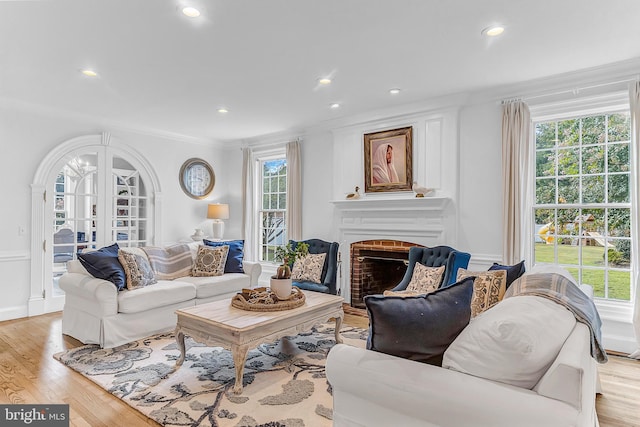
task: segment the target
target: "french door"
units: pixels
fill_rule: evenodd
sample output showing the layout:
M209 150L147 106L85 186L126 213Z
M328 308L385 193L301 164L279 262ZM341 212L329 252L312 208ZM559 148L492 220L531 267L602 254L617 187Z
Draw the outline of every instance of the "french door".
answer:
M45 225L45 276L44 296L46 312L61 310L64 303L64 293L58 286L59 277L67 271L66 262L77 258L78 253L118 242L119 246L145 246L150 238L150 207L147 186L139 171L123 156L114 154L110 146L95 146L76 150L59 161L45 192L45 212L51 213Z

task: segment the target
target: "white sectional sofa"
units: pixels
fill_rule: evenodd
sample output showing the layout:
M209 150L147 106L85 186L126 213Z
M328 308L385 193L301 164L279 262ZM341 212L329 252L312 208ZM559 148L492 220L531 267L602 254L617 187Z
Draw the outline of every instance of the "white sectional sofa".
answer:
M138 289L118 291L114 284L106 280L92 277L77 259L67 262L67 272L60 279L59 284L65 295L62 324L62 333L73 337L86 344L96 344L106 348L114 347L158 333L168 331L174 328L176 323L175 309L192 306L231 297L242 289L256 286L261 272L261 264L253 262L242 261L244 273L226 273L222 276L204 277L187 276L172 280L160 280L155 284Z
M463 426L486 427L593 427L598 425L595 407L596 392L600 392L596 363L591 353L591 332L584 323L576 322L555 358L541 373L541 378L531 387L522 387L492 379L491 375L480 372L473 375L461 371L414 361L374 351L339 344L332 348L327 358L326 374L333 391L333 422L335 427L377 426L430 427L458 427ZM493 376L507 365L518 375L526 369L528 356L515 360L494 359ZM510 303L524 304L532 301L541 305L554 303L537 296L511 298ZM482 315L494 317L495 325L500 328L501 319L494 316L500 312L493 308ZM590 286L580 286L590 297L594 294ZM529 313L540 316L542 324L547 313ZM516 342L523 335L514 330ZM485 354L483 358L492 359L493 353ZM545 339L543 334L538 336L538 342ZM501 347L507 354L512 349ZM457 339L467 339L462 333ZM466 359L475 359L472 353ZM446 354L443 366L448 363Z

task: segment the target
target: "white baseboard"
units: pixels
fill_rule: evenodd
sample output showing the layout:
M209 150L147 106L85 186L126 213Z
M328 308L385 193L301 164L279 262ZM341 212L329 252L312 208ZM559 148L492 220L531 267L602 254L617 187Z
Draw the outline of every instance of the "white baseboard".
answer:
M25 306L12 307L0 309L0 321L11 320L21 318L28 317L29 313L28 312L28 308L25 304Z

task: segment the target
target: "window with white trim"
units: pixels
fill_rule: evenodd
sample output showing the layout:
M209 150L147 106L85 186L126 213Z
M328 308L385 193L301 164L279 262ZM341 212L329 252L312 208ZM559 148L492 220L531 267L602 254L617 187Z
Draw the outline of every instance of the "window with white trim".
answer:
M258 239L258 261L273 262L275 249L279 246L283 246L287 244L286 225L286 205L287 171L286 155L284 149L280 152L269 156L258 157L257 161L258 193L257 221Z
M557 264L566 268L579 282L593 286L596 297L629 302L632 297L631 276L631 237L630 144L630 111L619 107L585 115L563 116L534 122L535 139L534 143L535 157L535 197L533 202L534 240L534 258L536 264L545 263Z

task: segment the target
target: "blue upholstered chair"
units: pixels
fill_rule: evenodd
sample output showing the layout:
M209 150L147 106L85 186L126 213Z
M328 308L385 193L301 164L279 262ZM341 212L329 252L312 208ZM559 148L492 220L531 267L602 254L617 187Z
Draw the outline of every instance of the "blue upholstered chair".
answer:
M305 282L292 281L292 285L304 290L309 290L337 295L337 289L336 281L337 273L337 257L339 244L336 242L328 242L318 239L311 239L300 241L309 244L309 254L315 254L326 253L324 264L321 276L321 283ZM291 245L294 250L298 242L291 240Z
M408 267L404 276L400 283L391 290L396 291L405 290L411 280L416 262L429 267L437 267L445 265L442 283L439 287L446 287L456 282L457 272L459 268L467 268L470 258L470 254L458 251L448 246L437 246L432 248L426 247L411 247L409 251Z

